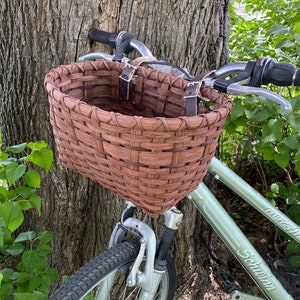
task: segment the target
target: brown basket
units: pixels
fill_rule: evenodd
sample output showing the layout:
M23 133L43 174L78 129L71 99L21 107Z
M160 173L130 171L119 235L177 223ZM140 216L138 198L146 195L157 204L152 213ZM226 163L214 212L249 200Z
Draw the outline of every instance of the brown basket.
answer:
M50 105L50 118L60 159L64 166L74 170L87 177L116 192L122 197L131 201L151 216L156 217L175 204L196 188L206 174L211 159L214 155L223 124L232 107L232 102L223 95L209 88L201 88L201 94L215 103L212 111L199 112L196 116L186 117L185 107L188 100L185 95L189 82L165 73L143 67L138 67L133 82L128 85L130 101L120 102L120 75L125 67L123 63L101 61L74 63L51 70L45 78L45 87L48 93Z

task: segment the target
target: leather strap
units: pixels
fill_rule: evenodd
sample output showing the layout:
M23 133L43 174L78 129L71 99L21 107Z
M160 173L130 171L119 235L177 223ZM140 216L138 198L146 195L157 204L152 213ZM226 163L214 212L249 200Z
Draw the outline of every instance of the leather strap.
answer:
M201 95L201 88L203 80L210 75L216 71L209 71L209 72L199 75L194 78L194 81L191 82L187 85L185 98L186 100L186 116L196 116L197 114L197 107L198 97L199 97L203 100L207 101L211 101Z
M130 84L133 78L138 66L139 66L145 62L151 61L155 61L158 60L154 57L139 57L135 59L126 64L124 70L123 68L122 74L118 77L120 78L119 82L120 90L120 100L123 101L128 101L129 99Z
M186 93L185 97L186 101L186 116L190 117L191 116L196 116L197 114L197 91L198 83L197 81L193 81L189 83L186 89Z

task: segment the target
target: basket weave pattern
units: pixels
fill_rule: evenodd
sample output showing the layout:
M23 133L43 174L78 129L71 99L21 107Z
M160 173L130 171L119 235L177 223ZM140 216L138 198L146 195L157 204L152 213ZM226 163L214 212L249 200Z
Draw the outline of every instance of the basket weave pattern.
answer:
M74 63L51 70L44 79L50 105L50 118L60 159L65 167L72 169L114 191L124 198L133 202L151 216L156 217L175 204L196 188L206 174L210 161L214 154L224 121L232 108L232 102L223 95L211 89L202 88L201 92L203 96L212 100L216 104L212 112L200 112L194 117L185 117L185 103L190 100L184 98L188 81L154 70L138 66L134 82L129 84L130 101L123 102L119 101L119 77L125 67L122 63L102 61Z

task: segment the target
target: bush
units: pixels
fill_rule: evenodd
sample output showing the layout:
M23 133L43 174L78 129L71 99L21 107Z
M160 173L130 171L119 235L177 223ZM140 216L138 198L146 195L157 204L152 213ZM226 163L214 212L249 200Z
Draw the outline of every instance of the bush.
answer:
M39 216L41 212L41 199L38 195L36 190L40 188L41 176L34 166L44 169L47 173L51 167L53 158L53 154L45 142L31 142L9 147L4 151L0 150L0 263L2 267L0 271L0 299L9 299L13 297L18 300L27 299L47 299L47 295L51 285L52 280L57 279L57 274L55 270L47 266L47 257L51 250L49 243L52 239L52 234L47 231L38 232L32 231L20 232L20 227L23 223L25 219L25 212L33 208Z
M293 87L276 87L271 85L267 87L282 95L292 103L293 113L285 114L282 109L269 101L258 97L251 96L235 100L235 107L225 126L225 140L230 140L223 145L222 158L234 168L238 169L240 162L245 160L255 169L264 191L268 198L288 214L296 223L300 224L300 142L299 138L300 128L300 105L299 88ZM255 60L261 56L271 57L279 61L292 63L299 67L300 43L300 16L298 12L300 8L300 1L277 1L246 0L234 2L243 3L250 16L247 20L236 14L234 6L231 6L231 12L230 61L239 61ZM299 251L300 247L296 242L292 241L289 245L287 251Z

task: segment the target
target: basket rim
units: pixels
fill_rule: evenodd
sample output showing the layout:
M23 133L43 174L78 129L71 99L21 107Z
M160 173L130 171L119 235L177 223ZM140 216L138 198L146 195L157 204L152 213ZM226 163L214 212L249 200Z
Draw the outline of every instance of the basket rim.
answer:
M61 92L59 88L55 85L55 81L61 77L70 75L76 72L97 71L104 67L108 70L121 70L125 67L125 63L115 62L109 62L102 59L97 61L73 62L67 65L61 65L50 70L45 76L44 85L47 91L50 104L54 104L55 100L63 103L67 108L85 116L89 118L94 117L100 121L126 128L149 130L175 131L180 130L194 130L198 128L209 126L228 115L233 106L232 101L222 94L208 87L201 87L201 94L207 98L222 102L220 107L206 113L201 113L194 116L164 117L159 117L155 116L151 117L137 116L131 116L116 112L104 110L99 107L91 105L79 99L65 93ZM139 66L137 73L139 76L146 71L146 76L150 73L156 79L160 73L167 75L163 78L173 79L172 83L177 82L182 88L186 88L189 82L181 78L156 70L150 70ZM143 72L139 72L139 69L143 70Z

